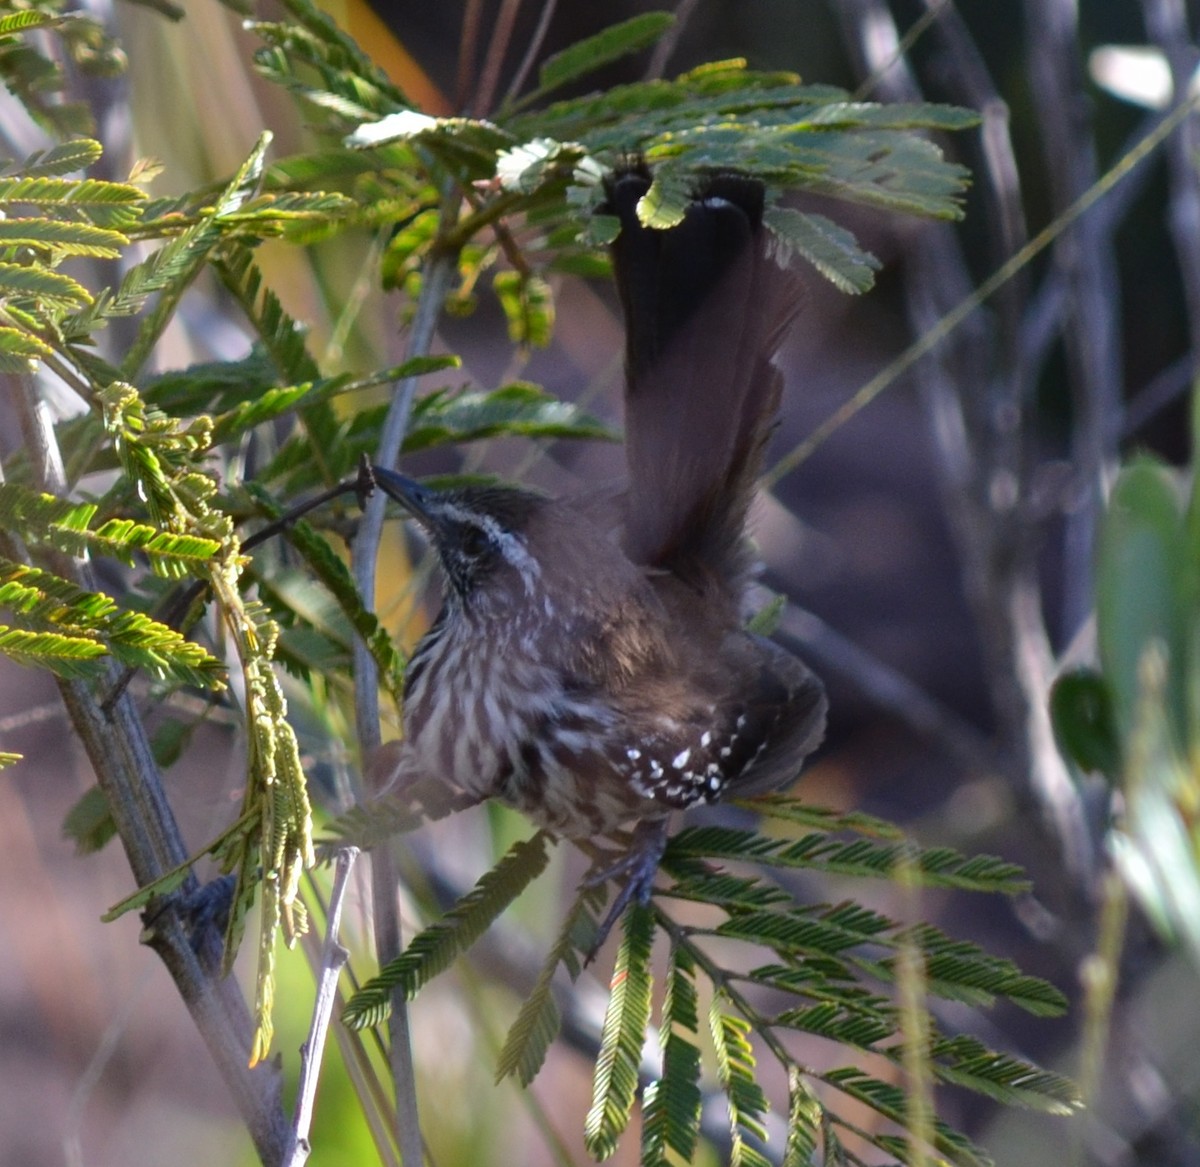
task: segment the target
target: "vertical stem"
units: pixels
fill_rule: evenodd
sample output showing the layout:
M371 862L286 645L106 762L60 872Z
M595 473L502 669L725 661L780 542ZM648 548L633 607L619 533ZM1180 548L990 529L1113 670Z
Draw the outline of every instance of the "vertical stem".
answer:
M396 1091L398 1143L405 1167L420 1167L423 1154L407 1004L402 990L394 991L389 1028L391 1068ZM396 901L398 877L391 845L385 843L372 852L372 891L376 952L380 964L400 954L401 930ZM436 324L457 267L457 253L436 251L426 270L407 350L408 358L428 354L432 345ZM374 661L362 639L356 639L354 650L356 728L361 759L367 760L380 745L378 677ZM375 567L382 531L385 501L379 492L368 502L353 549L353 570L364 604L371 610L375 604ZM386 418L376 456L378 463L390 467L396 463L411 414L417 379L410 376L398 385ZM443 202L443 230L452 221L456 195L449 189Z
M289 1133L282 1103L279 1067L267 1062L249 1070L251 1018L235 979L220 979L220 937L212 927L193 933L177 910L178 896L157 902L165 906L146 928L145 941L162 959L230 1091L264 1165L280 1164ZM58 685L71 725L84 747L109 806L136 882L143 886L187 860L187 852L166 796L141 719L127 690L106 706L87 682L59 679ZM31 378L7 377L9 399L14 402L39 488L63 495L62 463L54 431ZM50 568L63 577L87 586L86 572L65 554L46 557ZM118 676L114 666L104 684L111 688ZM197 890L194 875L179 894Z
M1120 290L1112 233L1103 216L1090 213L1080 215L1054 244L1054 261L1064 275L1068 301L1064 315L1062 337L1067 357L1074 414L1071 438L1072 455L1087 500L1069 517L1064 548L1062 638L1068 641L1087 618L1091 608L1091 567L1096 528L1116 456L1123 409L1119 316ZM1064 211L1095 186L1099 173L1080 48L1079 17L1076 0L1025 0L1031 80L1056 215Z
M319 1075L330 1020L337 996L338 980L350 954L339 940L342 908L352 869L359 852L357 847L350 846L338 850L335 860L335 874L327 911L326 936L317 983L316 998L308 1036L302 1048L301 1066L293 1128L293 1140L285 1167L299 1167L307 1161L310 1147L309 1138Z

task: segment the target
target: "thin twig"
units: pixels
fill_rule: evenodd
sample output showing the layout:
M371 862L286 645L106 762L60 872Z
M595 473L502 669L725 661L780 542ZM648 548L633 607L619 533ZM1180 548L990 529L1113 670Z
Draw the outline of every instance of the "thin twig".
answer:
M1169 151L1170 195L1170 221L1173 239L1178 253L1178 266L1185 293L1194 375L1200 372L1200 186L1197 181L1195 162L1200 142L1200 130L1193 105ZM1181 0L1141 0L1147 32L1163 52L1170 67L1176 101L1190 105L1189 91L1196 68L1198 52L1189 35L1186 9Z
M1035 385L1055 343L1065 325L1065 316L1069 299L1066 275L1061 269L1055 268L1048 272L1027 305L1021 325L1020 348L1025 358L1029 385ZM1093 225L1099 234L1112 235L1120 227L1153 176L1151 168L1141 168L1114 189L1108 198L1094 209L1093 215L1104 221ZM1148 128L1139 127L1129 138L1122 149L1127 150L1141 138ZM1152 128L1161 114L1148 119L1148 127Z
M536 28L528 44L525 55L522 59L507 89L502 102L502 106L507 106L516 99L525 83L541 50L557 5L557 0L545 0Z
M402 1167L394 1132L396 1128L393 1092L389 1091L381 1079L378 1066L386 1060L386 1049L376 1028L363 1031L352 1031L340 1024L334 1030L344 1068L362 1108L362 1114L370 1132L380 1159L380 1167ZM308 896L319 918L327 918L328 910L321 888L309 871L307 875ZM311 967L320 968L321 946L310 932L304 938ZM355 975L353 965L347 965L344 978L352 995L361 987ZM346 993L339 984L337 991L337 1009L340 1016L346 1004ZM369 1054L364 1043L367 1039L373 1043L379 1058L374 1060Z
M1133 437L1161 411L1184 396L1195 380L1195 350L1191 350L1158 373L1141 389L1133 392L1125 415L1122 436L1123 440Z
M674 22L656 44L644 76L644 80L656 80L662 77L670 59L686 26L698 5L699 0L679 0L674 11Z
M1024 496L1027 477L1025 444L1026 364L1019 343L1019 325L1029 283L1027 273L1018 273L997 295L997 312L975 317L954 341L922 364L918 381L939 462L942 499L959 552L965 592L981 631L992 700L1005 731L1003 739L1025 754L1027 709L1014 666L1016 648L1008 598L1036 568L1029 527L1021 521L1017 501ZM942 4L933 34L940 49L931 66L956 100L981 112L976 179L983 194L991 260L998 264L1020 249L1028 237L1017 168L1009 132L1008 110L967 27L953 4ZM971 292L970 264L957 234L946 226L925 230L906 270L908 312L917 336L934 326L943 313ZM921 101L920 87L904 65L887 74L888 95L892 101ZM974 380L980 387L974 392L963 391ZM885 18L880 13L875 20L877 30Z
M471 113L482 118L491 112L498 87L504 60L511 42L513 31L521 0L502 0L501 7L492 29L488 52L484 62L479 81L471 102Z
M1044 702L1054 662L1040 611L1036 554L1018 504L1026 492L1026 453L1022 422L1026 401L1026 363L1019 346L1024 267L1012 267L1008 281L992 281L991 291L1006 291L997 315L972 318L972 335L962 335L922 363L919 382L939 456L942 494L960 555L964 584L987 657L989 686L1005 742L1053 830L1070 869L1087 885L1092 858L1082 807L1053 744ZM954 8L946 8L936 28L944 47L941 70L960 99L985 111L981 168L997 258L1026 254L1019 187L1007 131L1007 112L965 27ZM955 234L945 226L926 228L908 266L908 305L916 333L923 338L938 334L946 320L974 299L967 262ZM858 0L852 33L873 30L860 49L869 66L871 52L883 55L884 30L896 39L890 13L880 0ZM901 61L882 80L891 100L920 101L920 90ZM985 392L963 392L971 381L982 382Z
M390 1057L397 1103L397 1138L405 1167L419 1167L423 1154L406 998L400 989L392 995L389 1023ZM457 267L457 253L439 248L426 269L405 359L427 354L431 349L437 321ZM402 939L396 902L397 872L390 845L374 849L371 862L376 953L381 964L399 954ZM377 668L365 642L356 636L354 646L355 716L360 759L368 760L380 744L380 718ZM366 506L352 552L353 572L365 607L375 607L375 569L382 532L385 499L377 493ZM418 379L410 376L397 386L384 423L375 461L386 468L395 466L410 417ZM442 205L443 225L450 227L457 205L457 193L448 186Z
M893 38L886 53L881 55L882 59L872 63L868 74L855 90L852 96L853 101L865 101L894 69L901 67L906 56L917 42L942 14L951 0L934 0L926 5L926 10L906 31L902 37Z
M1102 216L1079 213L1054 243L1054 261L1067 280L1068 302L1064 315L1069 323L1062 336L1066 354L1074 416L1071 438L1072 457L1086 491L1068 517L1061 577L1063 629L1069 638L1083 622L1091 609L1091 569L1095 532L1117 456L1123 402L1119 283L1113 235ZM1075 0L1024 0L1031 77L1047 172L1056 209L1068 208L1092 189L1099 171L1080 51L1079 13Z
M326 935L309 1033L302 1048L296 1106L292 1127L292 1146L284 1161L287 1167L299 1167L307 1161L310 1152L309 1133L311 1129L317 1086L331 1015L336 1002L339 976L349 957L348 950L340 943L339 935L342 907L351 872L359 852L355 846L338 849L334 863L334 877L327 914Z
M476 60L482 25L483 0L468 0L464 14L458 53L455 92L455 108L465 114L474 112L468 104L473 79L476 72Z
M244 553L285 531L306 514L347 493L357 494L362 505L370 491L361 473L355 480L343 482L295 506L242 541L240 548ZM206 580L196 580L167 597L156 617L161 622L174 629L181 630L183 621L191 607L210 586ZM102 710L108 712L127 689L137 671L134 666L126 666L120 672L114 684L101 701Z

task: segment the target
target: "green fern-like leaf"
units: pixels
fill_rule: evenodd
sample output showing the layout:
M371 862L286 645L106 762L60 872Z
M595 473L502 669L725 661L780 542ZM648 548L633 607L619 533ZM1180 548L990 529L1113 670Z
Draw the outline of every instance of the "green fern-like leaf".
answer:
M873 838L901 841L905 838L904 830L892 823L860 811L838 811L808 804L789 794L765 794L750 800L734 800L734 804L767 818L827 833L849 832Z
M381 678L397 693L402 683L402 669L400 657L389 634L374 614L365 607L348 567L334 551L329 542L307 523L300 522L292 525L287 532L288 542L299 551L317 579L323 583L370 650L380 671Z
M91 294L75 280L59 272L36 266L0 262L0 297L11 300L19 305L25 302L26 307L31 308L38 304L54 308L68 309L92 302Z
M530 839L516 843L493 869L482 876L475 886L441 919L416 936L402 955L385 966L348 1003L343 1014L343 1021L352 1028L361 1028L380 1023L390 1012L389 995L398 986L411 998L432 978L449 966L453 959L472 945L487 928L545 868L549 858L547 849L548 835L539 832Z
M58 676L67 679L87 679L102 676L105 670L104 658L108 657L108 650L102 643L90 637L65 635L57 632L40 632L0 625L0 653L18 664L46 669Z
M540 68L538 89L525 101L540 100L546 95L623 57L640 51L657 42L674 23L674 16L665 12L647 12L611 26L597 34L579 41L562 51L547 58Z
M845 1067L820 1074L820 1080L842 1092L903 1128L906 1124L907 1100L904 1090L896 1085L882 1081L856 1067ZM938 1119L934 1124L934 1149L957 1167L994 1167L990 1158L968 1138ZM912 1161L907 1140L888 1136L874 1136L871 1142L905 1162Z
M732 1148L730 1159L731 1167L769 1167L769 1160L745 1139L748 1134L761 1143L767 1138L764 1120L768 1107L766 1097L755 1077L756 1062L749 1038L751 1027L747 1021L733 1012L728 997L722 992L716 992L709 1010L709 1024L716 1053L718 1080L726 1095L731 1131Z
M613 431L575 405L557 400L529 383L514 383L488 393L451 394L438 390L417 402L403 447L404 453L506 435L531 438L614 439ZM345 427L334 419L319 458L317 448L321 443L311 430L286 441L261 477L291 495L312 489L325 481L349 477L362 455L373 456L386 406L362 410Z
M823 216L799 211L791 208L771 208L764 215L764 222L773 235L781 262L786 264L792 254L798 254L811 263L842 292L865 293L873 286L876 271L881 267L880 260L860 248L852 233Z
M681 857L743 859L774 866L809 868L841 875L882 878L894 877L899 865L904 862L906 875L920 884L986 892L1016 894L1029 888L1019 867L987 856L966 856L945 847L914 852L907 844L880 844L871 839L857 838L845 841L815 832L796 840L770 839L752 831L713 826L684 829L671 840L671 852Z
M36 628L52 629L72 637L97 637L101 648L129 667L144 669L156 677L205 688L223 687L224 667L200 646L189 642L176 631L138 612L120 610L115 601L106 595L86 591L50 573L0 558L0 606L8 607Z
M823 1137L826 1124L825 1112L819 1100L812 1092L799 1068L794 1066L789 1068L789 1098L788 1131L782 1167L812 1167L817 1161L817 1150L823 1140L826 1144L826 1162L831 1163L837 1160L829 1153L832 1149Z
M67 222L44 217L15 217L0 220L0 249L27 247L55 261L69 257L116 258L129 242L128 237L118 231L80 222Z
M6 13L0 16L0 37L12 37L17 33L47 26L52 23L54 19L50 13L33 10Z
M754 910L733 915L716 929L717 934L771 947L781 954L838 954L850 952L862 946L883 942L895 922L850 901L832 907L820 905L815 907L801 906L786 911Z
M93 179L73 180L50 177L31 177L28 173L0 179L0 205L24 205L37 206L47 213L54 211L59 217L76 220L84 219L96 226L126 232L139 220L140 205L145 202L145 194L136 186Z
M911 929L912 938L922 950L930 992L977 1006L991 1006L998 997L1005 998L1035 1016L1058 1016L1065 1012L1068 1004L1061 992L1045 981L1025 974L1011 961L990 955L971 942L952 939L930 924L920 924ZM892 961L886 961L879 967L886 978L892 975Z
M151 295L173 289L181 292L201 270L207 256L220 240L220 229L209 220L205 220L183 231L125 273L116 289L105 289L89 307L64 323L63 330L68 339L84 342L105 320L132 316L141 310ZM126 376L132 376L141 364L125 361ZM151 325L146 336L159 335L162 325L161 320L157 327ZM149 339L140 342L139 349L146 349Z
M403 94L332 19L307 0L286 0L285 7L293 19L287 22L248 22L247 27L261 37L267 46L255 55L256 65L265 76L289 89L300 97L349 121L359 121L409 105Z
M895 1033L896 1025L890 1010L882 1015L874 1015L854 1006L848 1007L842 1002L824 1002L803 1008L787 1010L774 1019L776 1025L802 1030L811 1034L864 1049L869 1049Z
M660 1031L662 1050L662 1072L660 1078L647 1088L643 1106L642 1161L644 1167L692 1161L698 1138L701 1108L700 1076L701 1060L698 1044L699 1018L694 964L688 953L677 945L672 950L670 967L667 976Z
M652 983L649 962L654 932L654 915L650 906L634 903L624 916L624 934L614 970L593 1081L593 1101L585 1121L585 1145L596 1159L605 1159L615 1152L619 1139L628 1125L637 1089L643 1048L650 1018Z
M22 330L6 326L0 326L0 372L20 374L28 374L36 370L39 361L53 354L53 349L38 338L31 335Z
M254 427L301 408L308 409L342 395L371 389L406 378L460 366L460 359L450 354L405 362L399 366L387 368L367 377L353 378L343 375L287 386L267 386L239 401L214 419L212 441L217 445L236 439Z
M676 881L665 894L678 898L716 905L730 911L752 908L762 908L791 903L794 897L778 886L753 877L742 877L721 871L687 869L673 856L664 861L663 868L676 876Z
M43 151L38 151L24 159L16 168L21 180L27 180L62 176L89 167L102 156L103 150L101 143L92 138L80 137L53 146Z
M936 1039L929 1050L933 1071L939 1080L971 1089L1009 1105L1018 1105L1054 1114L1067 1115L1075 1112L1080 1106L1079 1092L1074 1083L1060 1075L1044 1070L1018 1058L991 1050L977 1039L967 1035Z
M590 950L596 929L593 911L604 890L595 888L585 890L578 896L544 962L534 987L521 1009L507 1036L498 1058L496 1081L515 1074L522 1086L528 1086L540 1071L550 1044L558 1034L561 1024L561 1013L553 993L552 980L560 965L566 965L573 977L578 975L580 965L572 955Z
M156 573L170 577L203 572L204 565L219 551L220 544L214 540L195 535L176 534L130 520L112 519L93 529L91 524L98 508L92 503L75 503L32 490L17 483L0 483L0 525L32 543L48 545L69 554L79 555L88 553L110 556L132 566L138 554L145 555Z
M505 435L546 438L561 438L614 440L616 435L603 424L571 404L557 400L537 386L524 382L514 382L488 393L465 393L453 396L437 395L423 399L414 410L413 424L406 438L404 450L410 452L432 447Z

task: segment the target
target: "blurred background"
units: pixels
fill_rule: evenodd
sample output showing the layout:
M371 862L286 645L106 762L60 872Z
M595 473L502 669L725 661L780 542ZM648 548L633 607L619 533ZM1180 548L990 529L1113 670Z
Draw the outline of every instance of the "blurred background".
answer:
M1141 447L1184 462L1200 276L1188 124L942 342L778 481L755 515L766 587L789 597L780 632L824 676L832 701L829 735L801 787L815 805L865 810L903 824L919 841L1000 855L1027 868L1034 891L1012 902L929 892L920 913L1057 984L1074 1003L1068 1017L1035 1023L1010 1008L948 1021L1069 1074L1080 1073L1083 987L1094 973L1109 795L1099 781L1070 775L1053 748L1045 704L1050 683L1064 664L1090 660L1091 556L1102 491L1119 455ZM781 460L966 295L1091 187L1157 120L1171 99L1170 66L1191 73L1196 15L1179 0L964 0L958 4L862 0L683 0L667 73L732 56L884 100L947 100L981 110L982 127L941 144L976 173L962 225L934 225L844 205L828 210L884 262L874 291L848 298L810 273L800 322L781 357L789 387L772 457ZM92 781L48 677L0 665L0 746L26 756L0 782L0 1162L20 1166L252 1162L248 1144L218 1075L156 958L138 944L135 918L103 926L98 916L132 887L118 848L78 860L61 834L62 816ZM563 1041L530 1094L491 1083L494 1054L583 867L561 847L556 870L468 960L423 993L413 1033L435 1164L555 1163L559 1142L582 1162L581 1123L590 1090L588 1058ZM973 1097L940 1096L944 1116L984 1144L1000 1164L1200 1164L1200 1015L1195 967L1133 912L1098 1102L1086 1123L1004 1111ZM176 23L141 5L101 5L130 56L125 78L90 86L110 177L123 177L135 157L161 159L160 196L232 173L267 126L280 156L306 144L305 121L289 96L254 75L255 38L216 0L195 0ZM437 347L463 356L465 376L484 389L524 377L618 425L621 331L611 287L560 279L553 344L514 358L501 311L485 294L471 316L445 319ZM368 239L305 251L269 244L262 263L290 312L308 325L324 372L378 368L404 351L399 302L378 289ZM462 2L431 5L329 3L326 8L431 112L460 109ZM167 780L189 843L208 840L237 807L242 749L235 727L212 720ZM411 474L482 467L560 490L618 475L618 447L504 442L410 462ZM468 888L512 825L487 809L425 831L412 849L411 885L445 895ZM216 289L200 283L158 358L161 368L244 354L248 341ZM375 1163L346 1082L331 1071L321 1089L313 1164ZM308 1014L312 980L301 957L282 958L277 1047L290 1075ZM618 1L553 9L543 54L652 4ZM307 716L298 693L293 702L311 775L329 785L349 762L329 721ZM585 1053L603 1007L606 957L582 981L570 1036ZM516 8L511 70L534 34L544 6L471 0L484 26ZM825 901L853 894L899 912L887 889L811 884L796 893ZM381 614L402 624L412 598L381 591ZM614 66L604 84L643 76L649 56ZM3 151L18 158L38 146L13 124ZM1157 48L1159 55L1121 56L1114 46ZM901 37L916 28L910 52L893 64ZM636 1162L633 1139L616 1161Z

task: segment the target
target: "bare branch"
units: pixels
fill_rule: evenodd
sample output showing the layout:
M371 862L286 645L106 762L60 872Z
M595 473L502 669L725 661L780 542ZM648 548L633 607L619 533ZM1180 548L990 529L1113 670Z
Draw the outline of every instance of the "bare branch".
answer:
M536 28L527 45L526 52L513 76L503 100L506 105L516 99L525 83L541 50L557 5L557 0L545 0Z
M679 0L674 12L675 19L674 23L659 40L655 46L645 74L645 80L652 80L661 78L684 30L699 4L699 0Z
M1082 214L1054 245L1054 262L1064 276L1068 291L1063 340L1066 348L1075 418L1072 434L1072 454L1087 488L1086 500L1069 515L1063 578L1063 624L1067 637L1083 622L1090 608L1090 570L1096 526L1116 457L1123 405L1119 316L1120 294L1112 234L1103 216ZM1073 0L1025 0L1030 73L1037 104L1047 172L1057 210L1061 212L1092 188L1099 174L1079 46L1078 9Z
M335 858L333 883L328 907L326 935L309 1033L302 1048L296 1108L292 1128L293 1142L284 1162L290 1167L299 1167L307 1161L310 1150L309 1140L317 1086L330 1019L336 1002L339 977L349 957L348 951L339 940L342 907L351 872L359 852L355 847L340 848Z
M393 995L389 1021L390 1053L397 1103L397 1136L404 1164L419 1165L423 1159L407 1006L402 990ZM400 953L401 935L396 903L398 877L390 847L379 847L372 853L372 879L376 953L381 965ZM405 359L428 354L432 346L437 320L456 270L456 254L439 250L426 269ZM380 745L378 675L373 657L360 637L355 639L354 650L356 728L360 759L368 759ZM379 492L368 501L353 549L353 571L365 607L375 607L375 568L382 531L385 500ZM407 429L418 379L410 376L396 387L378 446L376 462L389 468L395 465ZM452 227L456 196L450 189L443 200L443 228Z

